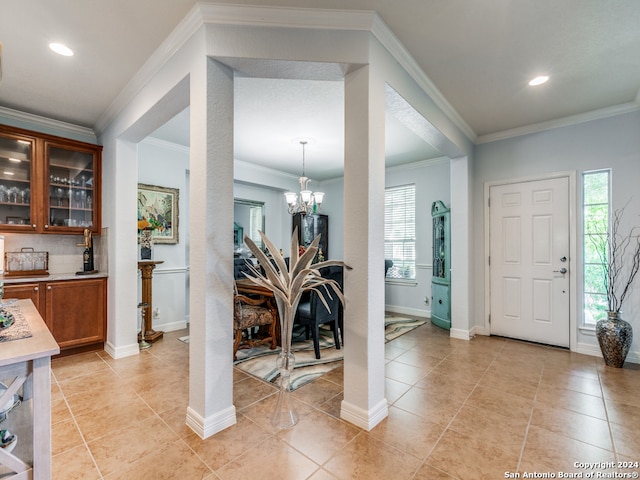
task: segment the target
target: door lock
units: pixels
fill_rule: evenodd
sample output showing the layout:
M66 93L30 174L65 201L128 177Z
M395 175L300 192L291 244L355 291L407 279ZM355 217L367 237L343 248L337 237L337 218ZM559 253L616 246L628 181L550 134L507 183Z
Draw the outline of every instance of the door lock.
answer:
M560 261L564 263L564 262L568 261L567 260L566 256L562 256L564 257L561 257Z
M565 274L567 273L567 269L563 267L559 270L555 270L552 272L557 273Z

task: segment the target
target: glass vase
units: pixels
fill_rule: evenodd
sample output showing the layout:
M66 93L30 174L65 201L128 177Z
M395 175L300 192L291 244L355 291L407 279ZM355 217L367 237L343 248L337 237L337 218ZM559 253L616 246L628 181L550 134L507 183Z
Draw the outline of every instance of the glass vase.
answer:
M290 387L291 375L295 367L295 357L291 349L291 344L293 324L298 301L291 305L276 296L281 330L281 351L276 360L276 365L278 369L280 377L280 387L275 409L271 418L271 425L277 429L285 429L290 428L296 425L299 419L298 415L293 404Z

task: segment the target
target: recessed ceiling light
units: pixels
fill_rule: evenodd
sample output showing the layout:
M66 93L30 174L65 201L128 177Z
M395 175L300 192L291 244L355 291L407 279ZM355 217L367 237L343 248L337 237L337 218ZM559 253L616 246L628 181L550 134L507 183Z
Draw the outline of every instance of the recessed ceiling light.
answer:
M10 171L4 171L3 174L11 176L15 175L15 173Z
M64 56L73 56L73 51L65 45L60 43L49 43L49 48L54 51L54 52Z
M15 163L21 163L21 160L16 158L9 158L8 160Z
M536 86L541 85L545 83L549 80L549 77L545 75L541 75L543 76L538 76L529 81L529 85L532 86Z

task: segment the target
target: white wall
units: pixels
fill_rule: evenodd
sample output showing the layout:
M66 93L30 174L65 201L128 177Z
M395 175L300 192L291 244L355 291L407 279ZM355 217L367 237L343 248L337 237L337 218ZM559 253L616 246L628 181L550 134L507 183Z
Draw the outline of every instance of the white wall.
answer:
M147 139L138 145L138 183L147 184L170 188L177 188L179 192L179 201L178 244L153 244L153 259L165 262L156 266L153 274L153 330L170 331L184 328L188 320L187 306L188 292L188 223L187 208L188 192L187 173L189 169L189 149L177 145L152 139ZM138 298L141 298L141 278L138 270Z
M431 205L437 199L450 206L450 172L448 159L439 159L434 161L427 161L386 169L385 185L388 187L416 183L416 239L417 243L416 260L417 265L415 282L403 282L387 280L385 287L385 310L399 313L423 316L430 316L432 264L432 229ZM329 242L331 259L343 259L343 179L334 179L321 183L320 187L325 193L325 200L320 212L329 215ZM429 298L429 304L425 303L425 297Z
M627 229L631 223L640 226L640 196L637 191L640 180L640 111L504 140L478 145L476 149L474 171L474 233L476 241L474 245L474 283L478 286L475 290L473 317L476 325L483 326L485 306L484 285L484 211L483 190L485 182L502 179L511 179L572 170L577 172L576 209L575 215L578 249L572 273L577 276L576 300L571 307L577 312L578 328L582 323L582 250L580 246L582 227L580 208L582 202L581 175L583 171L602 168L612 168L613 209L621 208L627 201L632 200L626 212ZM623 308L623 318L630 322L637 332L640 327L640 284L637 283L631 296ZM583 329L573 333L577 334L577 345L571 347L585 353L600 354L594 334ZM640 339L636 334L629 359L640 362Z

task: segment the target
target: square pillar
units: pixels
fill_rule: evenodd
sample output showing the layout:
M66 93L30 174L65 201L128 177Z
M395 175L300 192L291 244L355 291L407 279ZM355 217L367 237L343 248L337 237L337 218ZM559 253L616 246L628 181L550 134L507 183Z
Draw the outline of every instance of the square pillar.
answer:
M346 420L368 431L388 415L388 405L385 397L384 278L384 250L385 128L385 84L381 77L373 77L371 66L365 66L345 76L345 155L344 178L344 260L354 269L345 273L345 293L347 297L344 326L347 345L344 350L344 399L341 406L341 417Z
M233 70L204 56L203 64L192 70L190 102L190 240L190 319L189 404L186 424L202 437L206 438L236 423L236 415L233 403L233 357L232 353L233 323L233 238L232 234L233 218Z

